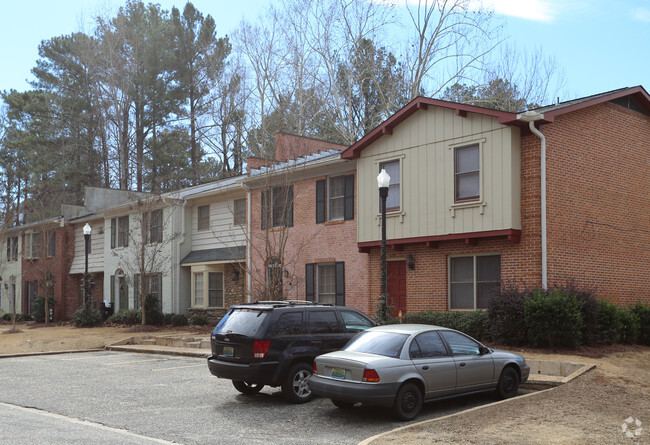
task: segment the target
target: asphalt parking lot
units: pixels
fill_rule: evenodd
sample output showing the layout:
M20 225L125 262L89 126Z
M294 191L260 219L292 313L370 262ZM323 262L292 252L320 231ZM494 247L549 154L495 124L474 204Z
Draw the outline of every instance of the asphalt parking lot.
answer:
M0 444L36 443L59 444L82 443L112 443L139 444L160 443L209 444L355 444L369 437L406 424L392 419L390 411L362 406L344 412L334 407L329 400L318 398L304 405L291 405L282 398L278 389L266 387L256 396L243 396L234 389L230 381L217 379L209 373L205 359L174 356L101 351L84 353L6 358L0 359L0 374L2 378L0 397ZM481 394L427 404L417 420L422 421L494 401L493 394Z

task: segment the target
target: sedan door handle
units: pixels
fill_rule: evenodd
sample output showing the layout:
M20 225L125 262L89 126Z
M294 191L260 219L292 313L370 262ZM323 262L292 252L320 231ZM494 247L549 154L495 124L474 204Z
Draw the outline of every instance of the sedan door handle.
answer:
M422 369L424 370L428 370L429 368L429 366L423 366Z
M465 364L467 363L463 362L459 364L460 367L464 367L467 365Z

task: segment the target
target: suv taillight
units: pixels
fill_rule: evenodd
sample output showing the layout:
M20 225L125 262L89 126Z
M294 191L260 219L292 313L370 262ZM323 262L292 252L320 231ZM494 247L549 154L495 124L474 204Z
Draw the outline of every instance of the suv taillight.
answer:
M364 371L362 381L365 382L379 382L380 380L379 376L375 369L367 368Z
M266 355L270 346L271 341L265 340L263 341L254 341L253 346L253 352L254 358L259 359L263 359Z

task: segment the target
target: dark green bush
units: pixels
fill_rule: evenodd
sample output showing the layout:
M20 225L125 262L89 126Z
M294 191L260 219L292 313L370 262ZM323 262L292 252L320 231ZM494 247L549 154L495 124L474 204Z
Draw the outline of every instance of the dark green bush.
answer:
M153 294L148 294L145 298L145 321L147 325L159 325L163 323L163 317L161 303L159 299Z
M41 295L37 297L34 318L36 322L43 323L45 320L45 297ZM48 300L49 308L50 313L48 317L48 321L53 321L53 313L55 302L54 297L50 296Z
M100 311L94 307L88 306L86 307L81 307L74 312L72 316L72 320L73 324L77 327L91 327L98 326L102 321L102 316Z
M188 323L193 325L202 326L206 325L209 323L208 318L202 315L194 315L189 318Z
M120 309L118 312L107 319L107 323L116 324L133 325L137 324L141 324L141 311L138 309Z
M619 307L612 303L603 300L598 302L599 311L598 314L598 329L592 334L595 343L602 344L610 344L617 343L620 339L620 334L622 327L620 312Z
M600 311L601 309L599 301L596 296L595 290L591 289L586 289L580 288L578 284L574 281L570 281L566 285L558 288L558 290L566 295L574 295L578 301L583 303L580 310L583 324L581 332L582 337L581 342L584 345L588 345L601 344L603 340L602 334L600 331Z
M488 317L486 313L482 311L462 312L445 312L423 311L425 312L407 313L403 318L403 323L412 323L434 325L446 327L463 332L477 339L482 340L486 338L488 334Z
M523 345L527 343L527 327L524 315L524 302L529 291L521 291L514 285L509 284L501 287L498 291L494 293L491 300L489 301L487 313L489 322L489 333L492 340L500 344L509 345Z
M185 314L171 314L171 319L169 324L173 325L174 326L184 326L188 325L188 320Z
M16 322L20 322L32 320L30 319L32 318L28 315L17 313L15 318ZM12 322L12 315L11 313L7 313L2 316L3 320Z
M621 323L621 327L619 333L620 342L623 343L632 344L636 342L639 334L640 324L638 315L632 311L632 308L624 309L626 308L619 308L619 319Z
M638 318L639 322L638 343L646 345L650 345L650 305L643 303L639 302L630 309Z
M576 347L581 344L583 324L581 309L583 302L578 300L575 294L564 293L559 287L546 292L539 290L534 291L531 297L525 300L525 319L528 326L528 337L532 346L537 347Z

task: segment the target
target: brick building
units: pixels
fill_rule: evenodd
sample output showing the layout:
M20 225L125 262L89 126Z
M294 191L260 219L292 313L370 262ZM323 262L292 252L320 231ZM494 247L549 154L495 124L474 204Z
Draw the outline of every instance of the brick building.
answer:
M521 286L546 287L574 280L581 286L595 288L598 296L625 305L649 299L644 279L650 275L650 177L647 173L650 156L650 98L642 86L609 92L520 114L509 113L418 97L341 154L343 159L357 160L358 212L358 249L370 255L370 296L380 296L380 250L379 201L376 177L381 167L391 174L387 220L389 291L401 311L438 310L469 310L485 307L490 289L497 283L511 282Z

